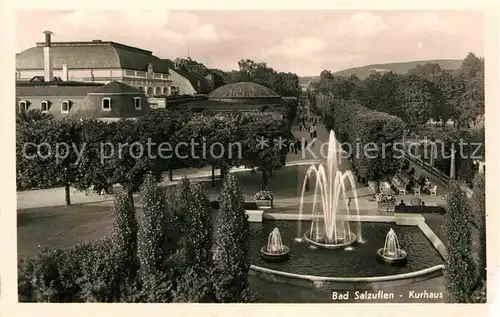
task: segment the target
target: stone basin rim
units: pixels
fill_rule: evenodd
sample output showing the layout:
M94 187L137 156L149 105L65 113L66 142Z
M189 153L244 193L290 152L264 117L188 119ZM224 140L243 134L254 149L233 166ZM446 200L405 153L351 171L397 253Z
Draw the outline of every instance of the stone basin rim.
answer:
M392 275L381 276L363 277L330 277L309 275L305 275L275 270L259 266L253 265L253 263L250 267L251 270L262 273L267 273L273 275L305 280L315 281L334 282L366 283L375 282L391 281L418 277L433 273L438 271L442 271L444 268L443 264L436 265L431 267L416 271L411 272Z

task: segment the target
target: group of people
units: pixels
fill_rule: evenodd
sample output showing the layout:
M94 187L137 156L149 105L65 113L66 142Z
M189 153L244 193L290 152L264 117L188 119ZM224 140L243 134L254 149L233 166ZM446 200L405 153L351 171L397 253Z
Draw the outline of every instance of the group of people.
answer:
M291 152L295 154L299 154L298 153L302 148L302 143L299 141L301 140L295 140L289 144L289 152ZM307 144L307 140L304 140L304 147L307 147L308 143Z
M300 132L305 131L309 131L311 138L316 138L317 136L316 126L319 122L319 118L309 116L308 114L299 117L299 130Z
M317 129L316 125L320 123L320 119L319 117L315 117L311 115L308 108L302 108L301 107L300 112L298 117L299 129L300 132L305 131L309 132L311 140L317 138Z
M402 199L398 206L402 207L406 206L406 204L403 199ZM425 205L425 201L421 200L420 203L420 205L424 207Z

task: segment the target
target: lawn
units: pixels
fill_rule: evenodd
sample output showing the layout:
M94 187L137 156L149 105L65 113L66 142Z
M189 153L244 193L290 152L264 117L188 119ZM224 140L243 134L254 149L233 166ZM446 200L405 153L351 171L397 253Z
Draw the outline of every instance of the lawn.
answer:
M49 207L26 209L17 211L17 228L18 258L22 259L33 255L44 248L57 246L65 248L73 246L80 243L98 240L112 233L113 221L111 207L105 206L79 205L74 206L67 206Z

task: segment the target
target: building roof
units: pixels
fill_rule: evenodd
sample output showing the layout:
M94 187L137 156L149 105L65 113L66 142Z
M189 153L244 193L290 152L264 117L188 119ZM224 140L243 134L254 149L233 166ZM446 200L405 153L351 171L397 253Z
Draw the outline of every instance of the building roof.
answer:
M248 82L240 82L228 84L218 88L208 95L209 99L217 100L232 99L281 99L281 96L274 91L262 85L256 83Z
M207 94L211 92L213 86L208 79L204 76L193 70L190 70L185 67L180 66L175 64L176 63L169 59L162 59L162 61L166 63L169 67L183 77L189 80L194 89L199 93Z
M144 91L121 82L115 81L113 81L91 92L94 94L101 94L110 93L117 94L121 93L130 94L144 94Z
M51 47L51 52L54 69L61 69L63 64L67 65L69 69L107 69L111 68L124 69L143 71L147 70L149 63L153 65L153 71L159 73L168 73L169 65L159 58L153 55L152 52L129 46L109 41L105 42L96 40L89 42L52 42ZM37 43L37 46L28 49L16 55L16 69L44 69L43 48L43 43Z
M31 97L38 96L42 97L47 96L47 97L56 96L79 96L83 97L92 92L100 88L99 86L16 86L16 96L21 97Z
M38 86L79 86L77 87L84 86L95 86L100 87L105 85L102 83L87 82L69 81L55 80L47 82L43 80L43 76L36 76L31 79L20 80L16 80L16 86L31 86L29 87ZM59 77L54 77L55 79Z
M58 83L52 86L40 85L33 85L29 86L25 85L20 85L16 87L16 95L20 97L25 96L48 96L46 97L55 96L86 96L89 94L104 94L108 93L113 94L118 94L122 93L127 94L133 94L144 95L144 92L141 90L123 83L114 81L104 85L88 85L87 83L83 83L79 86L64 86L64 83Z

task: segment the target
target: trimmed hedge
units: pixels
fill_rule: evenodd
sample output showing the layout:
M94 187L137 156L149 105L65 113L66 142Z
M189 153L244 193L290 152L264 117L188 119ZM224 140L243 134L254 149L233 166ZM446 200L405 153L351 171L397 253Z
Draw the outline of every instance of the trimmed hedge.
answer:
M395 208L395 212L398 213L417 213L415 214L424 213L430 213L445 214L446 212L445 208L441 206L411 206L405 205L407 206L402 206L396 205Z
M375 111L360 105L355 101L335 100L330 102L330 112L325 119L327 127L332 127L335 131L336 137L339 141L350 145L351 149L350 153L356 174L365 181L378 181L386 177L391 177L400 169L403 148L396 145L401 141L405 125L401 119L395 116L382 112Z
M247 210L257 210L258 208L256 203L252 201L245 201L244 204L244 209ZM217 209L217 211L220 207L220 205L219 201L210 201L210 207L213 209Z

